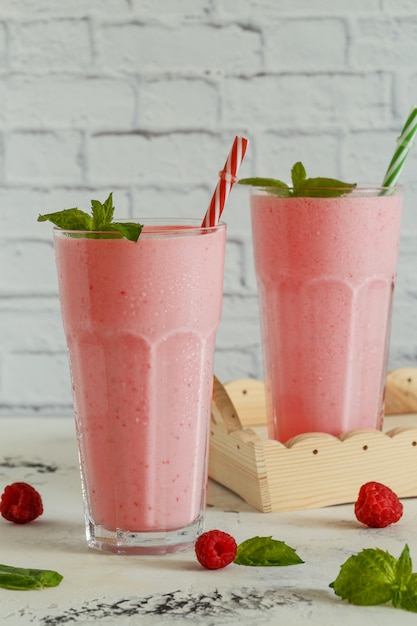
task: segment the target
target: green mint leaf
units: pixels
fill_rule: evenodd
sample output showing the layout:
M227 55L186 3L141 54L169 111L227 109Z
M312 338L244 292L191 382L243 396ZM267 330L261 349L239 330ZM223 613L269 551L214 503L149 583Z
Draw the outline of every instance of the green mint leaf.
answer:
M399 601L399 605L393 605L412 612L417 612L417 573L413 573L410 577L405 588L402 591Z
M96 200L91 200L92 215L93 219L93 223L92 228L97 231L101 229L106 223L104 205L100 202Z
M16 590L27 590L41 588L58 586L64 577L57 572L52 570L48 570L28 568L21 568L0 564L0 587Z
M114 208L113 204L112 193L111 192L104 204L97 200L91 200L92 213L93 219L93 229L98 231L104 227L112 222L114 213Z
M20 574L4 573L0 570L0 587L5 589L14 590L29 590L34 589L41 588L39 581L32 577L27 575Z
M296 162L292 168L291 173L291 177L294 190L295 189L303 184L306 179L306 170L301 162Z
M262 187L274 187L276 186L288 189L288 185L285 183L279 180L271 178L254 177L250 178L239 179L238 184L248 185Z
M111 223L113 219L114 216L114 212L115 208L113 204L113 196L111 191L103 206L104 208L106 221L107 223Z
M142 230L142 225L128 222L125 223L113 222L114 210L112 193L110 193L104 204L97 200L91 200L91 216L77 208L73 208L38 216L38 222L50 221L56 226L65 230L82 231L95 231L90 235L86 235L92 238L102 239L111 238L102 233L110 232L117 233L129 240L137 242Z
M128 222L119 223L114 221L111 225L111 230L120 232L125 238L135 242L137 241L141 233L143 227L141 224Z
M395 582L392 588L392 602L394 607L401 606L403 594L408 587L409 582L412 575L412 562L408 545L406 544L397 562L396 569L396 577Z
M287 546L284 542L272 539L272 537L262 537L256 536L245 541L238 546L234 563L242 565L253 566L284 566L298 564L303 562L292 547Z
M349 193L356 187L356 183L345 183L336 179L319 177L315 178L307 178L306 172L305 168L301 162L296 162L291 170L292 189L285 183L277 179L257 177L240 179L238 184L244 184L256 187L261 187L268 188L268 192L279 197L288 197L292 196L297 197L337 197Z
M408 545L406 544L397 562L396 575L396 581L401 584L406 584L412 573L412 562L410 554Z
M378 549L365 549L356 555L352 555L341 567L338 577L330 586L337 595L353 604L366 606L386 603L392 599L393 592L392 588L396 581L397 569L397 561L391 554Z
M59 228L70 230L93 230L93 220L88 214L76 208L72 208L53 213L41 215L38 218L37 222L50 221Z
M306 178L298 187L294 188L294 196L313 197L338 197L354 189L356 185L351 183L345 183L336 179L328 178Z
M248 178L238 180L239 184L249 185L256 187L263 187L268 188L269 192L280 197L289 197L291 194L290 190L287 184L279 180L270 178L263 178L256 177L252 178Z

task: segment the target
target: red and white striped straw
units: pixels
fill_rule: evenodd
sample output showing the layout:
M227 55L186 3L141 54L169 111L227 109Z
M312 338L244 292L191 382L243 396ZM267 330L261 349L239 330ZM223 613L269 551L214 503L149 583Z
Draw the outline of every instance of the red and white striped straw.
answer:
M246 152L248 141L245 137L236 136L230 152L223 168L219 173L219 179L203 221L201 227L211 227L217 225L232 187L237 180L237 174Z

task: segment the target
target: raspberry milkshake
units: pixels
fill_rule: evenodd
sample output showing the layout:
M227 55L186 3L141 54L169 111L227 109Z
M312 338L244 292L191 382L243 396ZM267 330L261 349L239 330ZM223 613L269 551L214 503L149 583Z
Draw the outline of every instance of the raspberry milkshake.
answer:
M215 335L221 313L225 239L225 225L202 229L196 224L147 223L144 219L145 225L137 243L108 234L101 238L55 229L55 245L63 320L69 352L82 477L86 508L88 541L91 546L118 552L168 552L193 542L201 527L205 494Z
M392 304L399 240L402 198L400 189L382 196L379 189L356 190L338 197L280 197L265 189L251 188L251 213L255 262L259 290L270 437L284 442L293 436L311 431L326 432L337 436L352 429L381 427Z

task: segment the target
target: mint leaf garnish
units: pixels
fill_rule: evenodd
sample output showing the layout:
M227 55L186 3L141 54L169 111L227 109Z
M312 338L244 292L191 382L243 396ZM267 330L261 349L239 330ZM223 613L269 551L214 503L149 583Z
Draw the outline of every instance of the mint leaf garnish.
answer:
M111 224L112 220L113 220L114 210L112 195L112 192L110 194L104 204L103 204L97 200L91 200L93 221L93 230L100 230L107 225Z
M75 230L93 230L93 221L91 216L77 208L72 208L53 213L41 215L39 215L38 220L39 222L46 221L50 221L62 229Z
M275 540L270 537L262 537L256 536L245 541L238 546L234 563L242 565L253 566L284 566L298 564L303 562L293 549L281 541Z
M64 577L57 572L52 570L35 569L21 568L0 564L0 587L13 590L20 590L41 589L41 588L58 586Z
M346 183L332 178L322 178L307 178L298 187L294 188L293 195L300 197L338 197L346 193L350 193L355 187L355 184Z
M315 178L307 178L306 171L302 163L297 161L291 169L292 189L285 183L277 179L269 178L256 177L241 179L237 182L241 184L267 188L269 192L280 197L337 197L350 192L356 187L356 184L343 182L336 179L319 177Z
M138 239L142 230L142 225L132 222L113 222L114 209L112 193L110 193L104 204L97 200L91 200L91 216L87 213L76 208L73 208L38 216L38 222L49 221L56 226L65 230L97 231L90 237L99 238L106 238L106 236L98 233L109 232L118 233L127 239L136 242Z
M292 168L291 173L292 184L295 189L300 186L304 183L307 178L306 171L302 163L297 161Z
M269 193L281 197L289 197L293 195L292 191L289 186L285 183L279 180L271 178L254 177L250 178L245 178L238 181L239 184L254 186L255 187L268 188Z
M367 606L371 605L384 604L390 601L395 608L402 608L409 611L417 612L417 574L412 572L412 563L407 544L398 560L387 552L377 549L364 549L359 553L348 558L346 562L341 566L339 574L335 581L329 585L337 595L353 604Z
M136 223L130 222L125 222L121 223L117 222L113 222L110 226L105 229L110 230L121 233L125 238L136 242L140 235L142 229L142 225Z

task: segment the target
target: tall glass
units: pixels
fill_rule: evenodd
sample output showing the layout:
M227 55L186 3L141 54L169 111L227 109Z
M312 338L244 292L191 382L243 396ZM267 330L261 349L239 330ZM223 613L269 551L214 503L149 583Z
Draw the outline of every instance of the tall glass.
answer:
M283 442L299 434L309 432L325 432L338 436L349 430L381 427L384 408L384 395L391 320L392 302L399 244L402 197L402 189L361 188L338 197L281 197L269 189L253 187L251 191L251 213L254 253L259 295L269 430L269 436Z
M88 545L93 548L118 553L166 553L191 546L202 530L206 494L208 441L211 406L215 336L221 314L226 226L222 223L215 227L201 228L197 220L153 220L143 219L144 227L137 243L121 238L119 234L70 231L54 228L54 239L62 315L69 353Z

